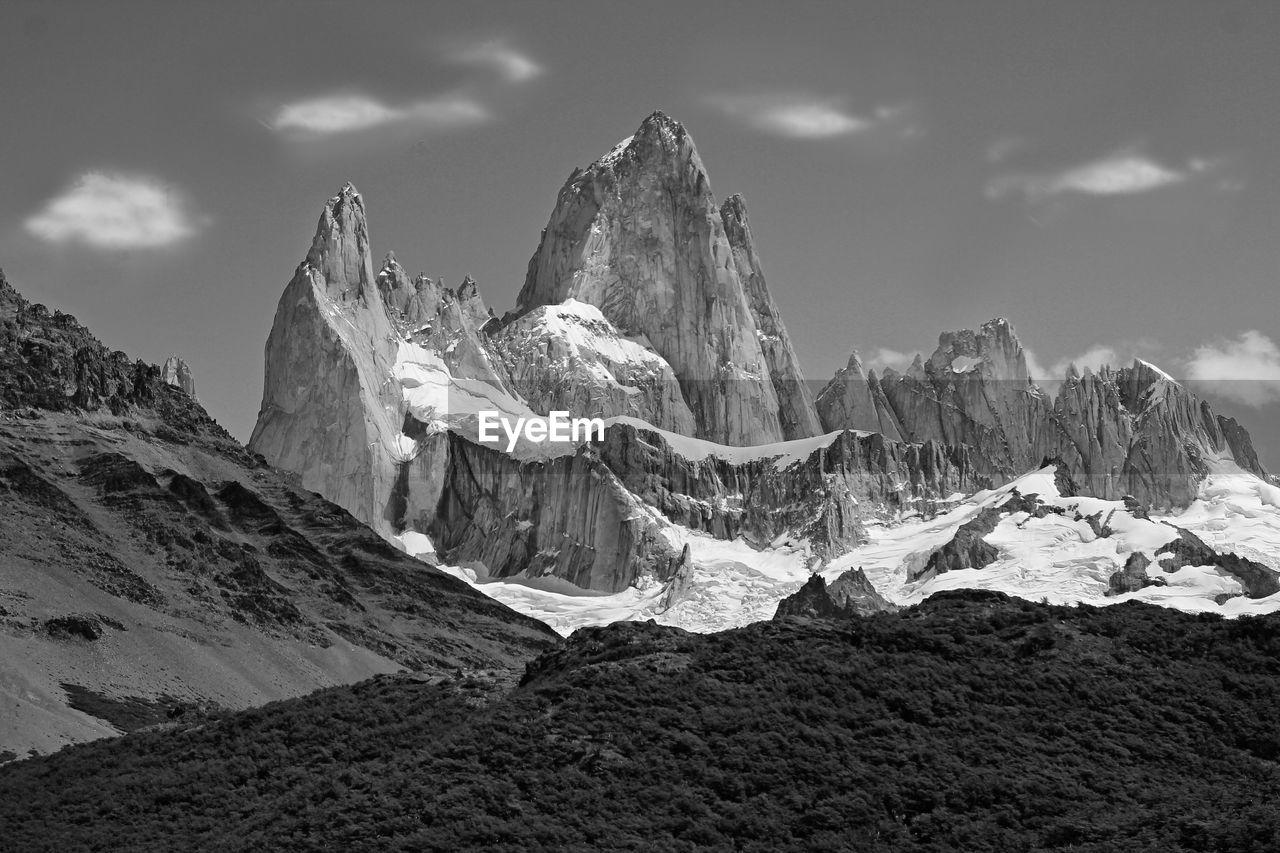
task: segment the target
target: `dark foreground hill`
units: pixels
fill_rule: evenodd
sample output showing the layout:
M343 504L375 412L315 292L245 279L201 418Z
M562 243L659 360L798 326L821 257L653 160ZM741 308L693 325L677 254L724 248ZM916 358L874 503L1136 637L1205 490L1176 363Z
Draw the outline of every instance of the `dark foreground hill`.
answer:
M1133 603L1103 609L1040 606L990 593L946 593L910 610L841 622L789 619L704 637L642 623L583 630L532 663L519 687L472 677L425 683L391 675L176 730L143 732L0 768L0 846L25 850L133 849L670 850L1077 851L1280 850L1280 615L1224 621Z
M237 443L189 396L164 382L159 368L108 350L72 317L27 302L0 276L0 762L215 707L237 709L402 669L427 672L515 668L559 640L549 628L482 595L467 585L398 551L349 513L295 484Z

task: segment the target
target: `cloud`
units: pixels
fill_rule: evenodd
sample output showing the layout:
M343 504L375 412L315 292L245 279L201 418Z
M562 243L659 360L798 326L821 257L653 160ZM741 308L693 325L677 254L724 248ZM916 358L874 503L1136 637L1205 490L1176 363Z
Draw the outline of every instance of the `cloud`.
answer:
M496 39L457 47L448 53L449 60L456 63L490 68L506 81L512 83L521 83L532 79L543 73L543 68L527 55L513 48L502 40Z
M1241 333L1236 339L1225 339L1197 347L1187 363L1187 374L1189 378L1213 384L1213 390L1222 396L1247 405L1257 407L1280 402L1280 348L1273 340L1257 330L1250 330Z
M864 367L869 370L874 370L878 373L882 373L887 369L892 369L899 372L904 372L910 366L914 359L913 355L882 347L876 350L864 363Z
M1029 377L1034 381L1041 381L1055 378L1051 374L1042 367L1036 355L1031 349L1024 347L1023 352L1027 367Z
M153 178L101 172L90 172L82 176L65 192L49 200L42 210L27 219L23 225L28 233L46 242L59 245L78 244L98 249L155 249L175 244L195 234L208 221L190 214L180 192Z
M736 119L761 132L796 139L823 139L865 132L901 116L905 110L900 107L881 107L868 116L859 116L847 110L841 100L802 94L752 94L748 95L714 95L707 98L708 103L726 115Z
M1131 152L1118 152L1101 159L1057 172L1025 174L1005 174L992 179L985 188L988 198L997 199L1014 194L1021 194L1029 201L1038 201L1065 194L1078 194L1096 196L1110 196L1138 194L1185 182L1193 175L1211 168L1212 160L1192 159L1184 169L1174 169L1146 156Z
M269 125L273 130L310 138L355 132L393 125L444 128L469 126L485 122L491 117L489 111L476 100L460 95L446 95L395 106L388 105L374 98L359 94L333 94L290 103L279 107Z
M1064 378L1070 366L1074 365L1082 373L1087 369L1096 372L1105 366L1118 367L1132 362L1132 358L1124 358L1115 347L1101 344L1093 346L1081 353L1073 357L1060 359L1050 367L1046 378L1053 379L1060 379Z

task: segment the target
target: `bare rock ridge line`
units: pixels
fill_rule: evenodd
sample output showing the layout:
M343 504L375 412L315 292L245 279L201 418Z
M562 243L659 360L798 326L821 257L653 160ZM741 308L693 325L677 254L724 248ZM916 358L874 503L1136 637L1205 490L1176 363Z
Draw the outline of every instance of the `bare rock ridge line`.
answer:
M1052 398L1030 379L1022 347L1008 321L999 318L974 331L944 333L929 360L918 359L905 373L887 369L882 376L864 375L856 354L817 396L817 409L825 430L845 426L878 430L914 442L930 440L973 448L976 467L999 484L1008 481L1050 459L1059 459L1082 493L1113 500L1129 494L1154 507L1186 506L1193 498L1211 460L1231 459L1249 472L1266 477L1246 430L1232 419L1216 415L1210 406L1156 367L1141 361L1116 369L1072 371Z
M71 316L29 303L0 275L0 647L0 755L40 752L212 707L241 708L405 668L437 674L466 670L515 668L557 640L550 628L405 555L342 508L303 488L232 439L189 394L169 383L164 370L107 349Z

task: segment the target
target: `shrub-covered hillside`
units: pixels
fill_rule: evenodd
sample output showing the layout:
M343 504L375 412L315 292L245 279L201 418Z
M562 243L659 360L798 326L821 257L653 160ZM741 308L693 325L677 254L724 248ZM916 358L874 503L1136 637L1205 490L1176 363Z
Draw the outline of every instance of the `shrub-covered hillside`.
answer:
M668 850L768 850L999 851L1278 850L1280 840L1280 615L1223 621L1133 603L1103 609L1043 606L987 593L948 593L903 612L841 622L782 620L706 637L641 623L578 631L566 645L535 660L519 687L473 678L432 683L388 678L330 690L178 730L143 732L0 768L0 846L17 850L139 849Z

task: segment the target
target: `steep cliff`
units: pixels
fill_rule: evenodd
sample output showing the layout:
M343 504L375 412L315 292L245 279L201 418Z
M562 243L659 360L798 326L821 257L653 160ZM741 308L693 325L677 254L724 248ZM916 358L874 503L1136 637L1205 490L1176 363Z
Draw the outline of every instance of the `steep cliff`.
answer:
M595 305L623 335L641 338L672 367L700 437L731 445L753 445L816 434L816 420L804 390L795 380L799 375L789 341L766 290L740 200L727 206L732 243L724 214L716 204L705 169L690 136L681 125L660 112L652 114L633 135L586 169L576 169L560 192L517 301L517 318L540 306L573 299Z
M389 495L402 454L392 441L399 432L400 392L391 382L398 340L375 279L363 198L348 184L325 205L311 248L281 297L265 351L265 374L262 407L248 446L273 464L298 473L304 486L326 496L375 528L388 532L383 496Z

